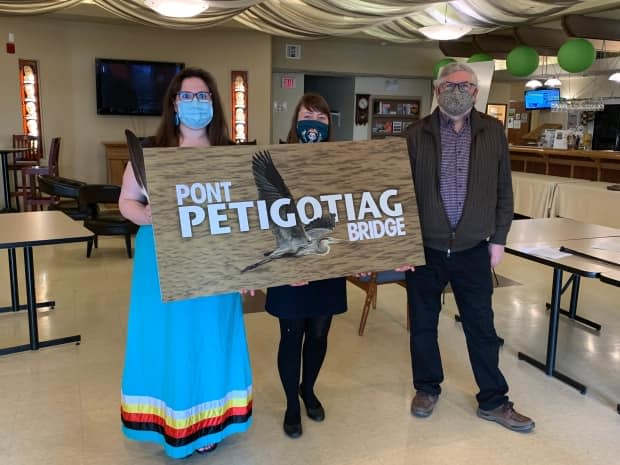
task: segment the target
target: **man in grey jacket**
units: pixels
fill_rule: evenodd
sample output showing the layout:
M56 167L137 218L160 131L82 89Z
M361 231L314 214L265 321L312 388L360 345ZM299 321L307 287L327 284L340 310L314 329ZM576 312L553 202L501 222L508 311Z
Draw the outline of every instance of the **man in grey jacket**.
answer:
M496 120L473 109L478 90L476 73L466 64L449 64L442 69L434 87L439 107L430 115L408 129L407 139L424 243L426 264L406 273L411 325L410 344L414 385L416 393L411 405L412 414L419 417L429 417L440 395L443 372L437 338L437 328L443 288L450 282L458 306L474 375L479 388L477 414L482 418L496 422L514 431L529 432L534 428L534 421L516 412L508 398L508 386L498 366L499 344L493 321L491 269L500 263L513 215L513 201L509 154L503 126Z

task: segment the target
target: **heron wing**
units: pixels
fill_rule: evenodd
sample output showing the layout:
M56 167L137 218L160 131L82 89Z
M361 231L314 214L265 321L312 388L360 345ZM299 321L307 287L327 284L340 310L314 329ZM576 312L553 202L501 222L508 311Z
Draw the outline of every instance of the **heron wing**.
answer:
M330 214L328 215L324 215L313 220L305 226L306 233L311 240L316 240L321 238L333 232L335 228L335 214Z
M284 207L285 214L291 213L295 215L295 226L289 227L278 226L270 218L270 227L273 234L275 235L278 247L296 248L308 242L308 237L302 225L298 215L294 198L274 164L269 151L260 151L255 153L252 162L252 167L254 179L258 190L259 199L265 201L268 209L270 209L273 203L278 200L285 198L290 199L290 203Z

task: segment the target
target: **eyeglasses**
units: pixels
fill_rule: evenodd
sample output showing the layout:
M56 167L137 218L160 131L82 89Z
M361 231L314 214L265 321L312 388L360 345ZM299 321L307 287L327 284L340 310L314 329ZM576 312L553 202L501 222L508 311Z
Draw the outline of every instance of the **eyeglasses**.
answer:
M439 88L443 91L447 90L452 91L458 88L462 92L468 92L476 88L476 84L469 82L461 82L457 83L451 82L444 82L439 85Z
M195 98L200 102L212 102L212 97L211 92L204 91L196 92L196 93L188 91L180 91L177 95L180 100L186 102L191 102Z

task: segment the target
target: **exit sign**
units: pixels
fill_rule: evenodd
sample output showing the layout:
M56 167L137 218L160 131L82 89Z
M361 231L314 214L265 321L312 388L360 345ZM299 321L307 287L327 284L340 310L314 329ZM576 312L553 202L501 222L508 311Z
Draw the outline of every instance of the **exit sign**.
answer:
M296 78L294 77L282 77L281 80L281 87L285 89L294 89L296 86Z

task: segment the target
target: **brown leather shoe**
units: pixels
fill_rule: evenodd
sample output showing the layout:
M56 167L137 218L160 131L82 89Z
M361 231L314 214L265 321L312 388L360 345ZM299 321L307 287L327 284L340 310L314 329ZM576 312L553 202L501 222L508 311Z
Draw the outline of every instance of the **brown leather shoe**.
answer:
M514 410L512 402L508 401L493 410L483 410L479 408L477 411L477 415L485 420L494 421L511 430L525 433L530 432L534 429L535 425L534 421L530 418L523 415Z
M433 395L422 391L418 391L412 401L411 406L411 414L417 417L422 417L420 418L428 417L432 414L434 407L437 403L438 397L437 395Z

